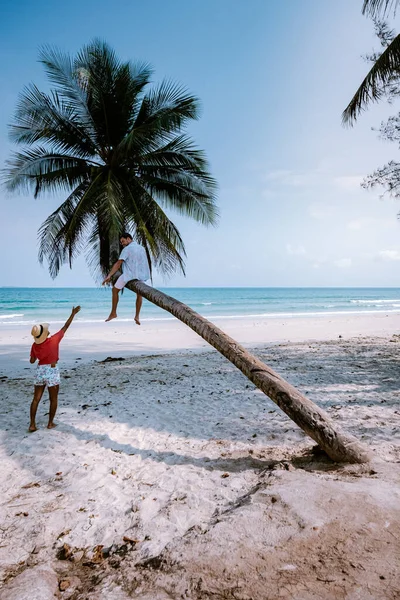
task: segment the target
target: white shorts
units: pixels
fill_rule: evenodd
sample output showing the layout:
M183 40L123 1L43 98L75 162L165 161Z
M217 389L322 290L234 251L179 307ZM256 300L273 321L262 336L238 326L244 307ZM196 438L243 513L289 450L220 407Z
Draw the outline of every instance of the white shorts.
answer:
M49 365L40 365L37 367L34 382L34 386L46 386L51 387L56 386L60 384L60 374L58 366L52 367L48 364Z
M123 289L123 288L128 282L134 280L132 279L125 279L125 277L123 273L117 280L114 285L115 288L119 290ZM138 281L143 281L145 280L138 279Z
M123 274L117 279L117 280L114 285L115 288L119 290L123 289L123 287L129 282L127 281L126 281Z

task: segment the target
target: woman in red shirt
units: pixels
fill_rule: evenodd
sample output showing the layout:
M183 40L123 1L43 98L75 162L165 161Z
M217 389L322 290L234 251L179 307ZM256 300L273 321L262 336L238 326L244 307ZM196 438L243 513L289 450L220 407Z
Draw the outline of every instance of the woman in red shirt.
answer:
M70 316L60 331L49 337L49 325L45 323L33 326L31 333L35 339L31 349L30 358L30 363L32 364L39 360L35 376L34 385L34 395L30 410L30 422L29 431L33 432L37 430L36 422L35 422L38 405L43 395L46 385L48 387L50 403L49 418L47 428L51 429L55 427L54 418L57 408L60 379L60 375L58 367L59 353L59 345L76 314L80 311L80 306L73 308Z

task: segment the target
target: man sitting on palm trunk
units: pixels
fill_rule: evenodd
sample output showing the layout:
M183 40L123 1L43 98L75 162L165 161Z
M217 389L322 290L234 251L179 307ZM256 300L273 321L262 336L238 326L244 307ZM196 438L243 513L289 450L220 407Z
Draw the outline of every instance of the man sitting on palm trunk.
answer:
M107 276L103 281L103 285L109 282L114 274L122 268L122 273L113 286L112 295L112 308L109 317L105 320L107 322L117 318L117 307L119 299L119 292L128 282L134 279L145 281L150 278L150 273L149 264L145 249L133 240L132 236L129 233L125 232L120 235L120 242L123 248L119 258L115 263ZM137 294L135 321L137 325L140 325L139 317L143 299L141 295Z

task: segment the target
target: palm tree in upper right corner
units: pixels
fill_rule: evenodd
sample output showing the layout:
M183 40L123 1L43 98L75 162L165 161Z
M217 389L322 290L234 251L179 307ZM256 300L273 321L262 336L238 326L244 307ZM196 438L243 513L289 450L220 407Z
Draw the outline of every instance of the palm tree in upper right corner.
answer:
M395 37L376 61L364 79L348 105L342 114L343 124L352 125L356 120L360 113L365 110L369 102L378 100L382 97L384 88L396 71L400 73L400 34ZM364 0L362 13L372 17L374 19L385 18L389 12L396 13L396 9L400 4L400 0Z

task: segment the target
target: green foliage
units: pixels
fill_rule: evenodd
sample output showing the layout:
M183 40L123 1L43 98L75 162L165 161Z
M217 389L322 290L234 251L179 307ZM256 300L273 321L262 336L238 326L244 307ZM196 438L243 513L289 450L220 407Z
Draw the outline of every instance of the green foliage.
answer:
M400 164L392 160L382 167L378 168L364 179L362 186L366 189L381 187L385 191L382 193L395 197L400 197ZM385 97L386 100L391 103L400 95L400 70L397 68L392 68L389 73L385 83L381 85L380 92L381 97ZM400 115L398 114L389 118L386 122L382 122L379 129L380 137L385 140L396 143L400 146ZM376 34L384 51L389 47L397 37L394 31L384 21L374 20ZM365 59L375 65L382 55L378 52L374 52L365 56Z
M68 195L65 201L48 217L39 230L39 261L47 260L51 275L55 278L64 262L70 263L84 250L94 276L100 277L107 272L117 253L119 236L122 231L131 231L134 238L145 247L151 264L167 275L178 268L184 272L185 248L179 232L164 210L171 209L204 225L215 225L217 218L215 199L216 184L210 173L205 155L184 132L188 121L199 118L199 101L183 88L167 80L149 90L152 71L149 65L121 62L106 43L96 40L72 57L48 46L41 51L40 58L53 89L49 94L43 93L33 84L26 87L20 97L10 131L12 141L24 147L10 157L4 174L6 185L10 191L29 190L37 197L46 192L66 191Z
M385 89L392 79L394 73L400 72L400 35L398 35L378 58L353 97L342 116L344 124L352 124L360 113L366 108L370 101L379 101L385 94Z
M364 0L362 11L362 13L371 16L372 18L385 17L389 11L393 9L394 14L397 8L400 3L400 0Z
M342 118L343 124L348 125L353 125L360 113L365 110L370 102L379 101L386 93L393 79L393 74L397 75L400 71L400 36L394 36L393 31L388 28L386 24L379 21L380 17L384 18L391 9L395 15L400 0L364 0L362 13L371 16L374 20L376 29L381 29L381 36L378 30L378 36L383 44L386 48L381 54L376 56L372 67L343 113Z

